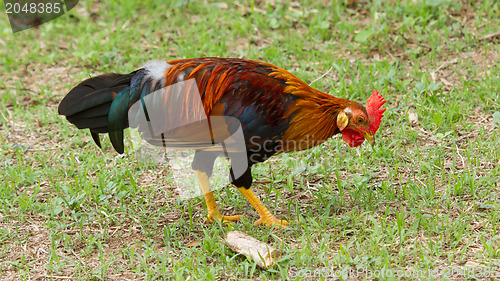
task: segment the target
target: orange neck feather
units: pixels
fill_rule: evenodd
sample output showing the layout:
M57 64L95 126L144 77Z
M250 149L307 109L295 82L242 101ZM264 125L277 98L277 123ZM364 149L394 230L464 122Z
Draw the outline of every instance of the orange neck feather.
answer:
M291 94L297 97L295 104L292 104L284 117L290 117L290 125L282 138L283 146L280 152L302 150L316 146L322 143L334 135L340 132L336 124L337 113L347 107L350 101L338 98L314 89L296 77L285 70L280 69L274 72L269 75L279 78L285 79L288 85L285 89L286 93Z

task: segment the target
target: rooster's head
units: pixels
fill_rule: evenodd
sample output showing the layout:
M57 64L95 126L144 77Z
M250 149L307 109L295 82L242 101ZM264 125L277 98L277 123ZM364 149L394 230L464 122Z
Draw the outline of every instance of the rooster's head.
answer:
M342 139L352 147L355 147L361 145L365 139L372 145L376 144L374 136L380 125L385 109L379 109L386 101L375 89L372 95L368 98L366 107L363 106L357 103L353 103L353 105L345 107L337 116L337 126L342 133Z

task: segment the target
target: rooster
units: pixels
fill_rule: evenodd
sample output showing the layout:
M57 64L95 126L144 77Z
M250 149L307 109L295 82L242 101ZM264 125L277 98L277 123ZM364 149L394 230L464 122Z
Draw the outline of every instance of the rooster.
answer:
M360 146L366 139L371 145L375 143L374 135L378 129L385 110L380 107L387 101L376 91L368 98L366 107L356 102L332 96L311 87L289 72L271 64L259 61L233 58L206 58L172 60L167 62L157 61L149 62L140 69L128 74L105 74L85 80L71 90L59 104L59 114L66 116L67 120L80 129L89 129L95 143L101 148L99 134L108 133L114 149L120 153L124 152L124 139L123 130L129 127L148 127L136 119L139 114L129 114L134 105L145 115L149 125L148 112L160 112L161 121L159 126L172 120L186 118L186 113L191 116L206 115L197 122L181 122L166 132L151 133L148 142L160 146L195 150L192 165L205 198L209 221L237 221L241 216L224 216L219 211L209 182L215 159L219 156L228 154L219 145L217 150L213 144L222 142L240 128L243 134L245 149L236 151L237 155L246 154L243 171L236 173L235 168L241 162L231 158L231 182L261 215L254 225L264 224L268 226L287 226L289 222L277 218L266 208L251 189L252 181L251 169L254 164L265 161L274 154L307 149L317 145L337 134L351 147ZM148 100L156 92L182 82L195 81L177 91L166 90ZM209 133L201 133L200 126L208 122ZM198 101L188 94L193 89L197 90ZM223 117L223 121L212 123L217 117Z

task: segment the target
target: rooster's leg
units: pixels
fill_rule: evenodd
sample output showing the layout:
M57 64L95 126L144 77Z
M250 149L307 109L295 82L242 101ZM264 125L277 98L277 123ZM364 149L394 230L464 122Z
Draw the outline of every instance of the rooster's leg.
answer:
M290 224L287 222L289 221L277 219L262 203L253 191L248 188L242 187L236 187L242 194L251 204L256 210L259 213L260 217L254 224L255 225L265 224L267 226L285 227Z
M208 220L212 223L216 219L222 222L226 221L235 221L240 219L240 215L231 216L227 216L221 215L219 211L212 191L210 191L210 187L209 178L207 174L198 170L194 170L197 177L206 202L208 215Z

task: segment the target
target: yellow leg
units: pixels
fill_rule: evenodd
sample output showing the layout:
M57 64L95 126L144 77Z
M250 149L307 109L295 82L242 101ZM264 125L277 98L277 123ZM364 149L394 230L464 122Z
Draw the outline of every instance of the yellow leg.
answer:
M285 220L280 220L270 213L270 212L262 203L252 190L242 187L236 187L242 194L251 204L256 210L260 214L260 219L255 222L254 225L264 224L268 227L272 226L279 227L285 227L289 225L289 222Z
M212 191L210 191L210 187L209 178L207 174L198 170L194 170L197 177L206 202L208 215L208 220L213 223L216 219L222 222L226 221L235 221L240 219L241 215L229 216L225 216L221 215L219 211Z

